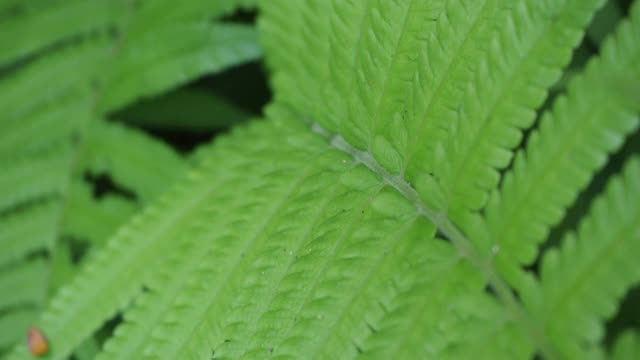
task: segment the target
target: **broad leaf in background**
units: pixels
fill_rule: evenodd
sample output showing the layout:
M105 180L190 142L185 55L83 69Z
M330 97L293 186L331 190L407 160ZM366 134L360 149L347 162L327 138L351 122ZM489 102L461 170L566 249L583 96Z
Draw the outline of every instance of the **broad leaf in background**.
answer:
M0 305L0 353L15 340L21 339L34 314L56 287L72 275L72 241L87 241L92 245L100 244L123 222L144 204L168 188L190 165L167 146L133 129L109 123L105 118L112 112L141 98L161 94L188 81L258 58L261 52L256 43L254 30L249 26L209 21L230 13L239 5L250 6L251 2L217 1L212 5L197 1L176 3L145 1L137 5L130 1L46 1L3 4L0 10L0 65L4 69L0 82L2 114L0 118L0 260L0 287L4 300ZM130 191L134 199L111 194L99 199L94 196L94 186L85 180L85 175L111 177L118 186ZM157 10L183 15L169 23L149 21ZM14 295L4 298L6 292Z

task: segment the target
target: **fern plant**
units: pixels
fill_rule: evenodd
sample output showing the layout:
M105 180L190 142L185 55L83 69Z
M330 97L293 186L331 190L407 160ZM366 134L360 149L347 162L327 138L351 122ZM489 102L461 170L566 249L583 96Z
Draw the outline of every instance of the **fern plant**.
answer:
M157 0L134 2L39 1L26 4L3 1L4 34L29 33L18 45L7 45L11 35L3 35L2 107L0 212L1 347L10 345L32 321L46 336L50 348L45 358L143 359L234 358L311 358L560 359L637 358L639 344L635 329L606 334L604 322L614 316L625 293L640 281L640 160L632 143L640 123L640 2L634 1L623 20L621 2L609 1L590 27L604 0L445 0L259 1L258 32L274 95L262 118L237 127L186 157L132 127L107 120L138 98L156 96L200 76L260 56L252 28L214 20L252 1L176 2ZM127 191L96 199L85 175L106 174ZM584 67L574 66L561 77L586 32L600 46ZM90 243L89 255L77 266L70 260L71 238ZM6 353L8 359L30 359L30 351L21 341ZM618 170L610 159L613 153L623 165Z

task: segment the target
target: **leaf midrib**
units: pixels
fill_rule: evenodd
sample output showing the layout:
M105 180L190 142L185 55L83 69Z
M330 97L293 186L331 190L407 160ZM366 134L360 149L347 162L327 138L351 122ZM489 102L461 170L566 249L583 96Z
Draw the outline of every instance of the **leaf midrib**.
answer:
M462 257L466 259L483 274L485 281L495 289L496 295L505 306L506 311L510 313L515 322L525 330L531 342L550 359L554 358L551 351L547 348L548 341L544 335L539 329L541 325L529 317L522 305L514 296L513 291L495 268L491 259L484 256L476 249L473 244L455 224L447 217L446 213L437 211L428 207L417 192L403 177L391 175L385 168L381 166L369 152L359 150L351 145L340 135L334 135L316 123L306 121L313 132L319 134L327 140L331 146L347 154L364 165L371 171L382 178L384 182L392 187L416 208L418 214L424 217L436 226L456 248Z

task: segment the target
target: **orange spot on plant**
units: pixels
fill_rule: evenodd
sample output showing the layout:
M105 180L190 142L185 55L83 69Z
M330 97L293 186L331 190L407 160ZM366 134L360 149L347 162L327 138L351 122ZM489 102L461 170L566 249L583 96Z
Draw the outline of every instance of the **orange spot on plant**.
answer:
M49 346L42 332L36 327L31 327L28 331L27 340L27 344L28 348L32 355L37 356L41 356L47 353L49 349Z

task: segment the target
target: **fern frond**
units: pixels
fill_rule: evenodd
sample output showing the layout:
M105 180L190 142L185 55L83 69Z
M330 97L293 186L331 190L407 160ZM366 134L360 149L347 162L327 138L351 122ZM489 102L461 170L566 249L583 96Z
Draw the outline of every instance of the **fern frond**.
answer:
M188 181L184 181L173 191L163 196L152 204L142 215L138 216L126 227L121 229L91 261L87 263L83 270L68 287L63 288L53 300L47 312L43 315L41 326L56 346L54 358L66 356L80 342L116 311L126 304L137 294L156 265L162 263L167 246L177 246L186 226L192 218L197 219L198 208L223 184L242 184L248 180L242 170L252 163L269 143L268 138L254 130L251 137L254 141L249 142L253 146L243 150L244 142L234 144L230 139L218 141L214 149L223 148L208 160L215 164L219 177L208 179L206 169L191 173ZM255 190L263 192L264 201L269 201L270 190L265 185ZM272 172L273 168L268 164L260 164L263 171ZM117 291L108 297L101 296L106 289ZM25 349L21 347L15 358L26 356ZM275 184L274 189L282 188L285 184ZM239 149L242 154L253 154L246 157L239 155ZM278 164L286 167L286 161ZM188 234L183 235L188 239ZM277 170L273 176L277 176Z
M10 128L23 117L29 120L24 124L34 125L31 129L24 127L22 133L13 133L7 136L15 143L37 131L58 125L57 121L69 121L44 137L38 136L44 145L25 146L24 154L17 157L10 154L1 160L7 164L0 183L0 207L3 211L29 201L39 200L54 195L64 199L67 195L65 191L71 170L72 153L51 152L46 146L59 146L59 137L66 137L66 141L72 142L74 135L84 136L83 128L87 120L100 117L100 110L93 106L95 102L105 98L103 92L98 91L100 84L112 74L100 72L102 65L110 59L124 59L116 69L120 71L129 71L134 68L136 57L131 53L119 53L115 38L90 36L86 41L76 43L38 59L14 71L0 83L0 89L3 93L0 104L3 108L3 123ZM196 45L203 45L206 40L221 40L216 44L228 46L220 55L213 53L211 45L204 47L205 52L182 52L194 43L187 43L187 47L174 46L171 52L160 52L153 50L161 47L146 47L146 60L154 60L161 65L151 70L163 72L170 70L171 79L166 75L153 80L151 88L141 90L143 94L177 85L175 81L186 81L207 71L213 71L229 65L238 59L257 56L260 52L251 38L255 36L248 28L229 25L206 26L203 22L199 36L192 37ZM86 308L89 313L101 314L97 320L90 315L85 318L93 326L104 320L103 313L110 314L129 300L131 295L138 291L141 280L147 275L142 272L140 276L129 279L130 286L124 285L123 290L124 296L116 297L105 306L106 310ZM157 160L145 162L145 169L157 174L169 175L173 180L186 165L164 148L152 153L167 161L160 170L147 166ZM171 181L161 184L156 180L154 188L148 187L137 168L137 173L125 168L123 178L141 191L146 200ZM141 140L120 130L116 135L128 137L130 149L144 143L145 149L151 142L147 139ZM88 95L64 104L69 107L56 109L52 106L58 100L71 99L72 95L85 91ZM46 223L49 227L40 229L58 235L61 212L56 211L56 221ZM123 49L140 49L144 43L141 38L129 37ZM153 263L157 254L153 252L147 263L134 257L121 261L140 261L144 267ZM95 261L110 262L110 251L117 251L113 248L104 252L106 256ZM156 31L155 35L177 29L177 24ZM121 273L109 287L119 284L121 278L127 278L128 274ZM103 266L89 267L88 273L97 273ZM132 92L128 96L140 95L140 89L125 88ZM141 250L131 252L144 258L144 243ZM46 270L39 274L42 281L48 280ZM60 296L64 298L72 296L63 289ZM34 249L29 246L19 250L23 253ZM54 310L59 310L66 316L65 309L58 309L54 301ZM81 339L88 334L81 332L75 339ZM121 149L114 155L123 158ZM44 89L41 84L55 84ZM69 120L69 115L83 115ZM169 212L168 217L181 215ZM214 58L213 62L200 56ZM169 168L167 164L179 164ZM33 244L31 239L24 244ZM61 351L70 350L61 346ZM15 159L29 159L23 162ZM198 16L208 16L204 12ZM184 62L175 61L176 57ZM129 237L121 235L120 239ZM126 101L135 100L129 97Z
M486 205L489 192L497 187L499 179L498 171L510 164L513 149L518 146L522 137L521 131L531 126L535 118L535 111L545 100L548 88L559 79L562 68L569 62L572 49L577 46L588 23L603 1L599 0L585 0L549 1L530 0L526 1L506 1L505 8L498 10L494 24L487 36L480 33L472 34L469 42L475 44L473 50L464 55L468 59L458 66L450 76L456 80L446 83L442 93L449 96L433 100L433 112L426 111L425 116L435 118L434 122L447 126L447 133L431 138L421 137L417 150L428 153L430 148L444 153L444 157L430 159L436 166L434 172L448 195L449 207L477 210Z
M14 62L29 54L73 36L78 37L94 31L104 31L109 26L114 24L122 15L125 9L125 2L120 0L112 1L92 0L88 1L78 0L55 2L37 11L29 11L1 22L0 29L0 66Z
M159 200L157 204L142 215L134 219L132 226L117 233L107 245L88 262L78 276L69 284L63 287L53 299L48 311L42 316L41 326L48 335L51 342L56 344L54 358L64 358L84 339L104 321L125 305L139 292L144 279L157 261L161 261L162 245L174 236L176 232L166 231L167 226L179 222L185 214L183 208L163 212L159 207L170 208L168 204L175 205L176 201L191 202L195 199L189 199L186 189L174 193L175 199L168 197ZM20 346L15 358L27 358L26 349ZM117 290L108 297L101 296L106 289ZM149 223L141 224L141 219L150 219ZM133 241L139 234L145 234L145 236Z
M138 130L115 123L102 120L92 122L87 133L87 145L84 150L83 168L94 174L108 174L118 184L135 193L140 202L146 202L165 190L188 169L188 165L173 149L161 142Z
M255 31L246 25L218 24L207 21L195 22L172 24L143 34L128 41L117 58L98 107L103 111L112 111L140 97L155 95L207 73L214 73L234 65L253 60L262 55L257 43ZM163 47L157 46L158 39L162 39Z
M440 240L428 241L418 232L397 244L386 256L367 289L358 295L358 300L344 310L342 328L361 317L365 318L367 328L355 329L358 337L352 338L353 346L340 339L348 329L334 328L323 349L322 356L328 358L340 357L349 354L361 358L394 359L435 358L439 359L490 358L523 358L532 352L526 338L507 317L495 301L480 291L483 281L475 269L456 255L456 251L450 244ZM378 303L371 304L371 299L377 299ZM389 281L392 285L392 290L387 287Z
M174 248L171 256L160 271L153 276L156 281L149 281L146 285L144 293L136 299L133 308L125 313L124 322L118 326L113 335L104 345L103 350L95 359L133 359L136 351L143 347L146 336L152 328L158 325L167 308L167 302L171 300L172 296L164 296L161 300L154 294L162 289L165 294L175 295L182 284L169 281L171 273L183 274L185 279L194 266L198 266L200 257L206 254L201 247L187 244L188 247ZM187 233L192 234L191 230Z
M68 200L65 206L65 211L61 233L80 239L84 239L95 245L101 245L108 237L114 233L116 229L134 214L138 209L137 204L122 197L108 195L96 200L92 195L90 187L84 182L77 180L72 183L69 195Z
M137 1L105 37L92 33L8 71L0 83L0 108L5 105L0 137L11 144L0 151L0 237L0 314L36 310L51 291L76 273L56 294L36 323L50 342L49 359L97 355L95 331L116 314L124 316L98 359L221 358L517 358L603 358L602 321L612 315L623 292L640 281L634 255L640 252L640 157L629 160L622 176L614 178L575 234L568 235L561 249L549 251L542 260L540 283L521 269L535 258L539 243L606 159L638 125L640 81L640 3L594 59L544 117L497 192L494 188L539 106L602 0L262 1L264 42L274 74L275 102L266 110L267 120L240 126L194 153L195 169L166 146L136 130L103 120L112 112L143 97L160 94L197 77L260 56L251 28L215 22L215 18L256 0L188 1ZM118 185L136 194L138 201L107 195L98 200L78 174L108 175ZM65 235L97 244L76 271L76 249ZM30 359L24 343L16 345L10 359ZM50 69L70 72L70 78L55 82ZM34 91L49 79L51 95ZM47 133L36 142L26 143L39 132ZM39 47L46 35L26 45Z
M616 340L612 352L611 359L616 360L632 360L640 358L640 337L636 331L632 331L628 330L621 334Z
M640 81L640 28L640 6L635 5L632 11L632 20L621 23L614 37L605 42L600 57L591 61L584 72L572 81L567 95L557 100L552 111L545 114L538 129L531 135L525 152L518 155L512 170L505 177L500 193L495 193L485 212L491 237L500 249L496 261L504 263L514 262L528 264L536 258L537 245L546 238L550 228L561 219L566 209L575 199L579 191L585 187L595 172L605 164L608 154L621 146L626 135L638 128L640 104L637 100L637 85Z
M543 321L547 333L555 346L564 358L580 358L584 347L598 342L603 336L603 320L613 315L617 308L618 301L628 288L640 282L640 267L637 263L637 258L640 253L640 205L637 201L640 197L640 158L632 158L625 167L623 175L611 180L604 195L596 199L587 217L581 223L576 234L571 233L563 241L561 248L546 252L541 265L541 291L536 299L531 300L530 309L535 316Z
M370 148L372 122L375 117L384 118L380 112L388 113L387 109L376 107L396 102L398 98L388 99L385 94L404 89L413 76L416 65L413 59L421 49L420 45L428 34L434 31L433 19L443 12L444 1L428 2L393 2L383 1L361 2L337 2L315 1L308 4L300 4L284 1L265 1L260 29L263 34L263 43L267 50L276 45L280 50L268 51L267 61L274 70L273 81L278 101L292 106L299 112L311 118L333 133L340 133L351 143L362 149ZM349 103L341 94L352 93L355 100ZM288 56L292 51L300 54L294 58ZM297 37L288 36L291 32L303 34ZM322 89L315 84L327 82ZM316 14L336 14L332 17ZM402 119L396 118L395 125Z
M576 46L587 23L602 2L598 0L583 1L579 0L549 2L531 1L450 1L386 1L298 4L268 1L264 3L264 16L261 26L266 49L276 45L281 49L271 51L267 60L275 72L273 80L277 101L291 105L305 117L309 117L331 132L339 134L353 146L370 152L386 170L405 177L431 203L437 203L438 191L446 194L445 208L479 209L486 203L487 193L497 185L499 178L497 170L508 165L512 150L521 140L521 130L530 127L535 117L535 109L545 99L546 91L560 76L560 69L569 61L571 49ZM315 19L318 13L336 13L327 20ZM292 52L302 53L293 62L288 55ZM292 32L300 32L303 36L287 36Z
M484 279L465 262L451 244L433 238L435 227L418 214L414 206L374 174L344 153L331 149L323 138L312 134L296 120L280 120L275 123L252 125L250 133L244 133L242 142L219 144L209 155L208 182L223 175L229 177L207 195L190 225L184 224L174 258L156 279L149 282L150 287L133 309L125 313L125 323L116 332L116 337L106 347L100 359L202 357L331 357L337 354L357 354L387 315L404 296L404 291L426 291L425 282L442 281L442 286L452 292L465 294L474 299L483 298ZM436 354L457 354L461 339L497 313L484 307L494 302L486 297L482 307L469 302L450 304L450 311L430 313L435 323L415 323L415 340L427 348L438 347ZM526 342L517 331L506 331L516 341L508 342L504 336L495 336L504 346L494 350L501 355L513 353L513 345ZM453 322L463 334L442 340L430 336L434 330ZM214 162L229 151L239 151L232 168ZM399 311L405 321L422 313L420 305ZM235 147L240 144L261 144L260 152ZM508 321L499 317L495 318L497 333ZM452 267L459 276L441 279ZM271 159L278 159L277 171L270 166ZM230 196L231 189L246 196ZM405 335L397 332L395 340Z
M0 249L0 266L3 266L10 262L19 260L23 258L28 254L42 248L50 249L54 243L55 235L49 230L54 227L57 220L57 216L60 206L56 200L41 202L34 206L30 206L0 217Z
M296 120L279 120L238 129L232 137L216 142L198 176L182 184L109 241L104 250L88 263L79 277L56 297L40 325L56 345L52 358L59 358L70 352L82 338L133 296L144 283L149 288L134 308L125 314L125 322L102 356L108 358L170 357L191 355L246 356L277 354L301 355L306 351L320 355L343 349L357 353L357 344L364 344L371 331L366 324L376 327L386 313L377 298L386 294L392 299L401 296L396 281L408 290L414 285L395 269L406 263L402 257L390 256L411 253L413 241L433 242L434 226L418 215L413 206L377 176L345 154L331 149L323 138L312 133ZM469 269L462 272L459 285L449 285L475 298L484 292L483 277ZM446 324L463 313L486 319L492 316L483 309L462 303L438 318ZM458 251L441 240L435 248L442 248L443 271L460 261ZM148 270L160 264L177 264L154 276ZM454 351L457 340L451 338L443 351ZM421 339L430 342L429 332L420 326ZM430 258L430 245L416 259ZM22 358L25 354L22 347L14 358ZM462 316L461 328L465 328L467 316ZM109 288L111 297L99 296ZM162 253L171 254L167 263ZM240 191L247 196L231 196ZM417 306L411 316L421 312ZM308 285L300 289L301 281Z

